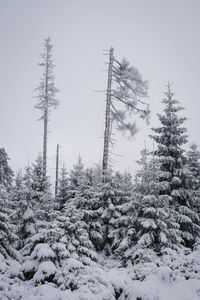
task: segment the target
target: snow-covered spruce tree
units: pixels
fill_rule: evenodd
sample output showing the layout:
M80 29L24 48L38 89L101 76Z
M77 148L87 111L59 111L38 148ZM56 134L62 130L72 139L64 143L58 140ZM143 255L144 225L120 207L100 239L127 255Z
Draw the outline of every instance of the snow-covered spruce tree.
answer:
M135 204L136 200L135 197L136 195L133 190L132 176L128 173L120 174L118 171L113 177L113 182L114 198L113 205L114 207L113 214L109 222L109 226L110 226L109 230L108 239L112 238L111 239L111 249L114 254L121 259L124 252L129 248L129 244L130 234L133 232L130 224L134 223L136 216L136 208ZM103 218L105 218L106 209L104 215L103 213Z
M20 252L23 256L24 261L21 268L22 271L26 280L31 280L34 285L42 284L46 281L57 283L58 281L62 261L71 256L70 255L66 248L65 242L69 240L65 236L65 232L58 226L58 222L54 221L50 222L43 220L45 221L36 220L34 228L35 232L26 239L26 243ZM63 238L63 241L60 239Z
M7 154L4 148L0 148L0 185L5 186L3 187L9 188L11 186L14 174L14 173L10 167L9 168L8 161L9 159Z
M10 209L9 196L7 189L1 183L0 185L0 259L2 255L5 259L13 258L17 259L17 254L13 246L15 242L16 244L17 238L17 237L14 233L13 226L11 225L11 221L9 217L10 213Z
M130 216L132 211L133 205L130 195L131 195L132 185L130 179L128 175L122 175L118 173L114 176L110 175L107 175L106 181L99 186L99 190L98 195L96 198L95 206L93 203L93 210L94 216L96 213L96 222L92 223L93 228L92 237L93 242L97 250L104 250L105 254L110 255L115 252L118 247L122 247L122 242L124 239L127 232L127 226L130 220ZM97 236L97 242L93 237Z
M64 165L63 166L60 173L60 177L58 181L58 190L56 198L56 209L59 209L57 210L62 211L64 207L64 206L67 201L69 197L69 179L67 175L67 171Z
M190 147L189 151L187 153L187 164L188 168L191 172L193 176L194 182L193 180L194 189L199 190L200 188L200 152L197 145L195 144L191 144Z
M43 171L43 164L42 157L39 155L34 164L26 168L24 178L24 191L26 199L26 204L23 210L20 225L20 230L19 234L22 240L20 252L23 258L22 271L26 280L31 280L34 285L41 284L46 281L57 282L55 276L59 271L60 258L65 257L64 250L65 246L60 243L59 245L60 238L64 235L64 231L60 229L53 219L56 215L56 212L52 214L54 206L54 203L50 193L48 179L44 180Z
M134 193L131 193L130 208L125 217L128 221L124 237L115 253L125 262L130 261L134 264L140 262L154 261L153 248L158 254L162 246L171 246L176 236L173 230L171 230L171 225L167 208L168 197L159 196L158 183L158 169L150 160L145 168L145 175L141 171L139 174L141 177L134 188ZM149 173L149 177L145 176Z
M40 205L37 209L41 213L38 215L36 210L35 227L34 225L35 233L31 234L26 240L25 246L21 249L24 259L22 270L26 279L31 279L34 284L40 284L48 280L59 285L63 284L63 288L69 288L74 289L77 284L73 283L77 265L80 266L88 265L96 260L96 254L94 250L94 247L89 237L89 225L84 220L84 211L78 206L83 199L83 192L87 187L87 176L84 175L84 171L82 166L81 177L79 172L72 172L74 181L73 182L73 193L72 198L68 197L67 201L64 205L62 211L58 210L56 213L55 218L50 221L42 220L41 216L43 216L46 209L44 205ZM69 274L69 266L71 266L73 270Z
M32 207L34 210L36 218L43 220L44 218L48 220L51 218L52 211L54 207L54 202L51 195L50 190L50 185L48 179L43 173L43 159L41 155L39 154L35 162L32 166L31 177L32 202Z
M61 284L63 288L77 289L80 284L80 274L83 273L82 276L87 278L88 267L92 265L96 260L96 254L94 246L91 240L90 232L91 230L91 224L93 221L93 213L90 206L95 204L91 202L95 199L90 197L92 195L90 182L87 176L82 175L77 187L74 187L72 198L68 199L62 211L56 218L57 227L64 230L64 234L60 241L60 242L65 244L65 248L68 255L65 261L62 262L61 274L55 278L59 279L58 280L58 284Z
M86 211L89 215L89 210L88 201L90 201L91 178L87 175L82 162L80 155L77 162L74 166L70 174L70 186L71 188L68 200L65 205L63 212L63 216L66 218L65 225L65 229L66 233L70 238L71 243L74 248L74 254L77 258L89 257L92 259L96 257L93 251L94 248L89 237L89 231L90 221L86 215ZM66 223L68 224L66 227Z
M84 165L83 165L81 156L79 155L76 163L73 167L73 168L70 173L70 179L69 177L70 185L71 189L75 189L79 187L79 184L80 186L82 182L82 178L86 178L85 177Z
M96 187L102 182L102 169L101 164L96 164L95 167L92 168L92 184L95 188Z
M102 204L100 200L100 187L98 186L92 186L90 178L89 179L86 173L85 178L85 180L82 180L82 184L76 192L76 207L81 211L82 219L88 226L88 229L89 237L95 247L95 249L99 251L103 249L104 243L102 227L101 216L103 212L103 209Z
M52 46L50 37L49 37L44 40L44 52L41 56L41 63L39 64L43 69L43 75L40 81L39 87L36 90L38 94L37 97L37 104L34 106L42 112L41 120L43 120L44 127L43 134L43 174L45 178L46 176L47 164L47 146L48 126L50 113L52 109L57 107L59 103L57 99L56 98L56 94L59 90L55 87L54 80L54 65L52 57Z
M10 191L14 173L11 169L8 164L8 156L4 148L1 148L0 151L0 256L5 257L3 258L7 259L11 257L16 259L17 255L13 247L14 243L16 243L17 239L17 237L14 233L14 229L11 223L11 221L10 216L12 211L12 207L10 199Z
M200 217L200 151L198 150L198 146L195 144L193 144L189 146L191 147L187 153L187 165L190 172L190 175L188 179L187 177L187 184L189 188L190 186L191 191L191 195L192 199L193 200L191 204L193 207L194 211L198 213Z
M52 219L57 214L53 212L54 203L50 193L48 179L44 178L43 169L43 161L41 155L39 155L34 164L26 169L24 180L26 203L23 210L20 225L20 230L19 234L22 240L20 252L23 257L24 261L22 266L22 270L26 279L33 279L34 284L41 283L45 280L53 280L54 276L57 271L56 267L54 263L54 257L56 261L56 256L51 247L53 243L59 240L59 236L53 228Z
M156 193L157 187L157 183L159 179L159 162L156 158L153 152L151 152L147 149L146 148L141 151L141 159L137 161L137 162L141 169L137 172L134 179L135 179L135 191L143 195L147 195L151 193Z
M160 166L160 170L158 190L159 190L159 199L161 199L164 207L169 207L169 217L171 219L169 224L171 228L168 232L175 237L171 240L175 243L180 242L187 246L191 246L195 239L195 237L199 235L199 221L197 213L193 211L191 193L191 189L187 185L187 179L190 173L186 165L186 160L182 146L187 142L186 128L181 127L187 118L181 117L177 114L184 109L174 97L174 94L171 90L170 84L168 84L163 101L164 107L164 114L158 114L158 117L161 123L161 127L155 128L153 130L155 134L151 136L157 142L157 149L154 154L159 158ZM178 225L180 230L178 230L177 225ZM167 221L167 215L165 219Z
M12 218L15 225L16 232L18 239L17 248L19 249L23 248L27 240L31 235L35 233L35 212L34 214L35 208L34 204L35 202L35 192L32 187L32 173L33 171L30 165L25 168L25 172L23 176L20 173L16 175L15 183L12 189L11 194L12 208L13 206L12 213Z
M35 214L35 204L34 206L35 200L35 192L32 187L32 174L33 170L32 170L31 166L27 165L29 166L25 167L25 172L22 178L18 183L18 186L16 195L18 195L19 196L18 207L15 208L17 215L17 220L16 232L19 238L18 246L18 250L24 247L28 238L35 233L35 227L36 223ZM15 193L15 188L14 191Z
M10 210L11 212L10 217L11 221L14 226L16 234L19 238L15 246L18 250L20 248L23 242L22 236L20 235L22 218L23 215L25 210L26 210L27 204L24 186L23 183L23 178L22 173L23 172L19 171L14 179L14 183L11 189L9 194L10 202Z
M69 175L69 184L68 199L75 197L76 191L80 189L84 185L86 178L86 173L84 169L84 164L82 163L82 159L80 155L79 156L77 161L74 165Z

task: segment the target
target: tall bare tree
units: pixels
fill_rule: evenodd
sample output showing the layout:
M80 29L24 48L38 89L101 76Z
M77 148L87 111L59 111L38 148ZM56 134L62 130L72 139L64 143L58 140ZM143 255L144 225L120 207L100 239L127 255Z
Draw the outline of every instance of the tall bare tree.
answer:
M103 164L102 162L103 175L106 175L108 169L109 155L109 150L111 142L111 135L113 124L116 124L116 129L120 131L124 134L128 133L128 138L132 138L137 133L138 129L136 125L135 117L133 121L133 116L137 115L148 123L149 119L149 113L150 115L149 105L142 101L143 98L147 97L148 87L148 81L143 79L141 74L136 67L130 65L128 61L124 58L120 63L114 56L114 48L111 47L109 53L108 78L106 100L105 128L104 135Z
M56 98L56 94L58 91L54 84L54 68L55 66L53 62L52 55L52 46L50 37L44 40L44 51L41 57L41 63L38 64L43 68L43 74L40 81L39 87L36 89L38 93L36 97L37 99L37 103L34 107L41 110L42 114L40 120L43 120L43 127L44 125L43 134L43 173L44 177L46 176L47 166L47 145L48 129L48 125L50 113L52 108L56 108L59 103Z

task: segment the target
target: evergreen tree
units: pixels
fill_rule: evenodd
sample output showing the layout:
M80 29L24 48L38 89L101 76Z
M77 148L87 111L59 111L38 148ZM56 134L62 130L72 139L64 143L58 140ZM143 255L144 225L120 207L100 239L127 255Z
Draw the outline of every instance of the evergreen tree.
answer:
M193 185L194 189L198 191L200 188L200 151L198 150L198 146L195 144L191 144L190 147L189 151L187 153L187 164L188 168L192 174L193 176Z
M0 148L0 185L2 185L7 188L9 188L11 186L13 178L14 173L13 172L10 167L9 168L8 161L9 159L7 154L4 148Z
M23 263L21 269L23 273L26 280L32 279L34 285L41 284L47 281L57 283L57 279L55 277L60 271L60 265L62 260L69 256L69 254L66 250L65 243L63 243L59 240L64 236L64 231L58 227L58 223L53 222L41 221L36 220L34 224L34 230L33 234L28 237L24 246L21 250L21 254L23 255Z
M9 195L6 189L6 188L1 185L0 188L0 253L5 259L9 259L11 257L16 259L17 258L17 254L15 250L14 249L13 244L17 242L17 237L14 233L14 231L10 221L9 214L10 216L9 201Z
M95 260L96 256L94 252L94 247L90 239L90 213L92 180L91 171L85 172L80 155L70 174L70 189L69 196L68 200L65 205L63 212L65 219L66 217L65 225L65 229L66 233L70 238L70 242L74 251L75 258L83 259L88 257L90 259ZM70 247L69 250L71 252Z
M19 249L23 248L26 243L28 238L35 233L35 225L36 221L35 214L35 192L33 188L32 181L33 180L32 175L33 170L32 170L31 166L28 165L25 169L25 173L23 177L22 187L23 189L23 198L22 196L20 203L19 201L20 207L19 206L20 211L20 219L18 225L18 234L20 243L19 245Z
M94 168L93 166L92 177L92 184L95 188L96 187L102 182L102 169L101 164L96 164Z
M21 231L21 227L22 217L25 210L27 206L27 204L23 182L23 178L22 173L20 170L16 175L15 179L14 180L14 184L9 194L10 200L10 209L11 213L10 217L11 221L14 225L15 231L16 234L19 238L17 242L16 248L20 248L23 242L22 241L22 237L20 233Z
M63 210L64 206L67 201L69 197L69 180L67 176L67 172L65 166L63 166L61 170L60 177L58 183L58 191L56 199L57 199L56 202L57 209L61 211Z
M120 174L118 171L113 178L113 188L114 192L113 213L112 217L109 222L111 227L110 228L110 232L108 236L110 238L112 238L111 244L111 248L112 252L116 255L121 258L122 254L129 248L130 226L136 216L135 198L135 194L133 191L132 176L128 173Z
M35 162L32 166L31 177L32 203L32 208L34 209L36 218L43 220L44 218L48 220L51 218L53 210L55 203L52 198L50 191L50 185L47 177L44 176L43 171L43 160L41 154L40 156L40 153Z
M190 148L187 154L187 165L190 172L190 175L188 179L187 177L187 184L189 188L190 186L191 192L190 198L191 197L192 198L192 202L191 204L193 208L194 211L198 213L199 217L200 215L200 151L198 150L198 146L195 144L190 145Z
M127 226L130 220L130 216L132 211L133 205L130 200L132 185L130 178L128 174L122 175L118 173L114 176L107 176L106 181L100 184L96 190L91 198L90 205L90 209L88 213L90 213L90 229L91 227L90 235L93 242L97 250L104 250L106 255L110 255L116 251L121 243L124 239L127 232Z
M73 169L71 171L69 180L70 184L70 188L75 190L77 188L82 184L82 179L85 179L85 176L84 165L83 165L81 156L79 155L77 162L73 167Z
M189 175L189 171L186 166L186 160L182 146L187 142L186 128L181 127L187 118L181 117L177 114L184 109L174 97L174 94L171 90L169 83L162 103L165 105L163 114L158 114L158 117L161 123L161 127L155 128L152 130L156 133L151 137L156 141L158 149L155 151L155 155L159 158L160 164L159 185L158 183L159 197L168 199L170 214L168 215L173 216L174 235L177 232L177 241L181 239L183 244L191 246L194 241L195 236L198 235L199 228L198 225L199 220L197 215L192 208L191 190L187 186L187 178ZM177 224L180 228L180 232L176 231ZM168 207L167 202L165 207Z
M157 183L159 179L159 162L157 158L156 160L154 153L151 152L146 148L141 151L141 159L137 161L138 165L142 168L136 173L135 180L135 191L144 195L152 194L156 193L157 187Z

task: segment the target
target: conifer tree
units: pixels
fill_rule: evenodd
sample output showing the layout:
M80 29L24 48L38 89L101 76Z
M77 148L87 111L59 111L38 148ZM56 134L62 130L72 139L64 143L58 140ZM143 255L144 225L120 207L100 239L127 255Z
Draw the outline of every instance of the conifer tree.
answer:
M13 258L17 259L17 254L15 250L13 245L17 242L17 237L14 233L13 227L11 224L10 218L9 216L11 212L10 211L9 195L7 189L2 185L0 185L0 255L1 255L6 259Z
M120 174L118 171L113 177L113 184L114 192L115 196L113 200L113 217L109 220L110 226L110 232L108 236L110 238L112 238L111 247L112 252L116 255L121 258L122 253L130 247L128 242L130 231L129 233L130 223L132 223L136 216L135 198L135 194L133 191L132 176L128 173Z
M135 191L142 194L142 195L146 195L151 194L155 192L156 193L158 178L159 180L159 162L156 158L153 152L151 152L147 149L146 148L141 151L141 159L137 161L137 162L141 169L136 173L135 178Z
M91 197L90 208L89 212L91 217L90 224L91 231L90 232L91 239L93 242L97 250L104 250L106 255L110 255L115 252L125 237L127 232L126 227L130 220L130 216L132 211L133 205L130 200L131 198L132 184L130 178L128 174L122 175L118 173L115 176L111 175L107 178L106 182L100 184L93 194L93 197Z
M67 176L67 172L65 167L64 164L61 170L60 177L58 183L58 191L56 199L56 205L58 210L62 211L64 207L64 206L67 201L69 197L69 178Z
M11 186L13 178L14 173L13 172L11 168L9 167L8 162L9 159L7 154L4 148L0 148L0 185L5 186L3 187L9 188Z
M167 207L169 205L171 217L173 215L175 223L180 227L180 232L178 240L181 240L182 243L187 246L191 246L194 241L195 236L198 235L199 228L198 225L199 220L197 215L193 210L192 206L191 191L187 184L187 178L189 175L189 171L186 165L186 160L182 146L187 142L186 128L182 127L183 123L185 122L186 118L178 115L184 108L178 104L180 103L174 98L174 94L171 90L171 86L168 84L163 101L164 107L164 114L158 114L158 117L161 123L161 127L155 128L153 130L156 134L151 136L157 142L157 149L154 154L159 158L160 163L159 186L158 184L159 193L159 197L169 199L165 202Z
M50 185L47 177L44 177L43 170L43 159L41 155L39 154L32 166L31 177L32 202L32 208L34 209L36 217L40 219L48 219L51 217L53 208L55 203L54 202L51 195L50 190Z
M62 242L61 239L64 235L64 231L58 226L58 221L57 223L53 222L40 221L36 220L34 227L34 232L27 238L24 246L21 250L21 254L23 255L23 263L21 269L24 275L26 280L32 279L34 284L36 285L44 283L46 281L57 283L57 278L54 277L60 272L60 270L62 260L70 256L69 252L66 249L65 242Z
M193 176L193 186L195 190L199 190L200 188L200 152L197 145L195 144L191 144L190 147L189 151L187 153L187 164L188 168L191 172Z
M198 146L195 144L193 144L189 146L191 147L187 153L187 165L190 172L190 176L188 176L187 180L187 184L189 188L190 186L191 192L190 197L192 198L192 202L191 204L193 208L194 211L198 213L199 217L200 215L200 151L198 150Z
M112 125L115 124L117 129L124 134L128 133L130 138L134 136L138 130L136 124L137 123L128 117L132 116L139 115L140 118L145 119L148 123L149 117L149 107L140 99L147 97L148 82L143 79L141 74L136 67L130 65L128 61L124 59L120 62L115 58L114 53L114 49L111 47L109 54L108 77L108 81L106 97L106 104L105 125L104 138L103 161L102 166L103 176L108 172L109 148L111 143ZM103 180L107 178L104 176Z
M10 200L10 209L11 213L10 218L13 225L14 223L15 232L20 239L18 241L16 247L17 248L19 249L22 243L21 234L20 236L22 218L25 208L26 210L27 204L24 187L23 184L23 178L22 173L20 170L16 175L15 180L14 178L14 183L11 190L9 194Z
M79 187L82 183L82 181L85 177L84 165L83 165L81 156L79 155L78 159L76 163L71 171L69 179L71 189L75 189Z
M43 75L40 81L39 87L36 89L38 93L37 98L37 104L34 106L42 112L41 120L43 120L44 127L43 134L43 176L46 177L47 163L47 150L48 128L49 118L52 108L56 108L58 105L58 101L56 98L56 94L59 90L55 87L54 80L54 65L52 57L52 46L50 37L48 37L48 38L44 40L44 52L41 56L41 63L39 64L43 69Z
M17 249L22 249L28 237L35 232L34 228L35 224L34 207L33 208L35 193L32 188L31 175L32 170L29 166L25 168L25 173L23 177L21 172L16 175L15 184L12 189L11 195L12 207L12 212L11 216L16 229L16 233L18 237Z

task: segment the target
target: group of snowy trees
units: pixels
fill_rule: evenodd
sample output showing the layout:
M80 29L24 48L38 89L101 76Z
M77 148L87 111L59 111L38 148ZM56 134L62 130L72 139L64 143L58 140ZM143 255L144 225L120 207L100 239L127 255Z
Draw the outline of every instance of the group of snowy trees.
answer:
M43 159L40 155L33 164L26 167L24 171L14 175L8 164L8 157L4 148L0 148L0 258L6 261L12 258L19 261L21 266L19 275L22 280L30 280L36 285L48 281L53 282L64 289L76 289L79 284L77 277L79 273L98 261L99 253L119 261L124 265L130 263L134 264L150 251L162 256L168 248L177 251L183 248L193 249L199 243L200 229L200 153L197 146L193 144L187 153L183 147L187 142L186 128L182 126L186 120L178 114L183 109L175 98L169 84L163 101L164 107L163 114L159 114L160 127L153 129L152 139L156 142L156 149L151 152L146 149L142 150L142 156L139 162L140 169L133 180L128 173L123 174L111 172L103 179L101 167L85 169L80 156L70 173L63 167L61 171L56 198L52 196L49 182L43 171Z

